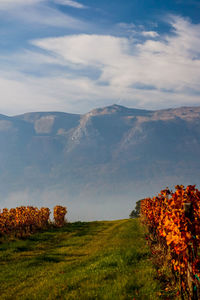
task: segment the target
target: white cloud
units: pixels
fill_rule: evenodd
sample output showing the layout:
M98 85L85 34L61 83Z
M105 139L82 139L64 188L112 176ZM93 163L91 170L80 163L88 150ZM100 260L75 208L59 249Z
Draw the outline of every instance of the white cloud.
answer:
M74 29L86 29L88 25L84 22L83 22L76 18L72 17L46 5L41 4L35 7L26 7L18 9L18 11L13 11L13 17L24 21L27 23L33 23L38 25L42 25L56 27L60 27Z
M40 2L44 0L0 0L0 10L5 10L20 6L35 5Z
M159 34L157 32L153 31L142 31L142 33L141 34L146 37L150 37L154 38L159 36Z
M87 30L88 26L87 22L84 22L75 17L73 17L66 13L63 13L59 10L51 6L49 1L41 0L0 0L0 9L1 17L8 20L17 21L16 27L19 26L20 22L24 25L24 24L35 24L38 26L44 25L43 26L59 27L72 29Z
M63 5L65 5L80 9L85 9L88 7L76 1L70 0L54 0L55 2L55 3Z
M84 66L91 66L102 67L108 65L113 65L117 64L117 59L122 58L123 54L129 46L129 41L125 38L120 38L111 36L91 35L85 34L80 35L74 35L56 38L51 38L32 41L33 45L37 46L45 50L52 52L61 57L62 57L63 61L77 65Z

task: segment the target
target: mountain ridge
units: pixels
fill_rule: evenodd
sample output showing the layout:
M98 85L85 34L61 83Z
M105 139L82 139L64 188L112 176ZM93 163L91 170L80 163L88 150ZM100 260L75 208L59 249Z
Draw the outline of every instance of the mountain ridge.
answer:
M200 148L200 107L183 107L152 111L128 108L116 104L109 106L95 109L85 114L73 114L58 112L35 112L9 117L0 115L0 143L1 147L0 154L0 205L9 203L15 205L16 194L28 195L29 203L42 203L50 201L49 190L52 194L59 195L61 202L70 202L72 206L89 201L90 206L102 203L102 208L108 200L110 207L121 206L120 197L124 198L124 210L138 199L154 194L165 186L172 186L178 184L198 184L200 176L200 164L199 160ZM128 215L119 215L121 208L118 213L113 211L113 218L125 217ZM38 190L37 196L31 196ZM81 216L83 213L78 209Z
M100 111L106 109L110 110L114 110L115 109L119 111L120 109L124 111L127 110L131 111L135 111L154 112L173 111L180 110L185 110L196 109L200 110L200 106L184 106L167 108L157 109L149 110L151 109L134 108L116 104L112 104L107 106L95 108L87 112L82 114L80 113L72 113L57 111L44 111L26 112L26 113L9 116L8 116L4 114L0 114L0 118L1 116L12 117L20 117L29 114L54 114L77 115L81 116L92 112L95 111Z

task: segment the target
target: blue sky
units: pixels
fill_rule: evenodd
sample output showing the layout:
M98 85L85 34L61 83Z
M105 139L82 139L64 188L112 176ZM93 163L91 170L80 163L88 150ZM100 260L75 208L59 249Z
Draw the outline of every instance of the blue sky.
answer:
M18 114L30 111L62 111L76 113L84 113L94 108L109 105L115 103L135 108L158 109L183 106L200 105L200 2L195 0L108 0L83 0L79 1L69 0L0 0L0 86L1 92L0 113L10 115Z

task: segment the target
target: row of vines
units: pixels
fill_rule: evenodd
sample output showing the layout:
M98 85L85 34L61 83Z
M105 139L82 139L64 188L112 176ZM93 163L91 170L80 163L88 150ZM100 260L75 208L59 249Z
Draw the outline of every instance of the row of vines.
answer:
M162 190L156 197L143 199L141 202L141 216L143 221L147 226L149 232L148 237L149 241L159 244L167 255L163 256L168 260L167 264L172 267L172 271L176 280L180 285L180 294L182 299L200 299L200 216L200 192L196 187L192 185L185 187L181 185L175 187L175 192L171 191L168 189Z
M47 229L51 223L50 218L50 209L45 207L40 208L29 206L23 206L9 209L5 208L2 210L0 210L0 236L12 235L18 237L25 237L39 230ZM59 206L55 206L53 211L54 215L54 224L59 227L63 226L65 223L65 216L67 212L66 207Z

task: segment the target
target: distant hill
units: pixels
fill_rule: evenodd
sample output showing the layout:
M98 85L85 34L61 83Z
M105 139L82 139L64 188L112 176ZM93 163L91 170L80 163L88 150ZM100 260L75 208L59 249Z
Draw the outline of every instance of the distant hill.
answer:
M199 184L200 176L200 107L185 107L153 111L133 109L117 105L113 105L103 108L95 109L88 113L83 115L54 112L41 112L31 113L10 117L0 115L0 191L1 195L0 206L15 206L24 202L39 205L48 204L53 206L55 197L61 202L69 206L75 212L73 216L77 218L116 218L128 216L134 205L134 201L155 193L165 186L171 187L176 184Z

